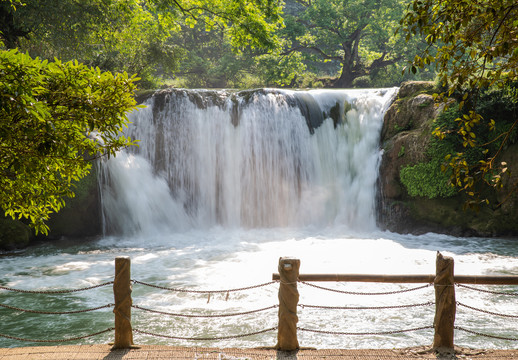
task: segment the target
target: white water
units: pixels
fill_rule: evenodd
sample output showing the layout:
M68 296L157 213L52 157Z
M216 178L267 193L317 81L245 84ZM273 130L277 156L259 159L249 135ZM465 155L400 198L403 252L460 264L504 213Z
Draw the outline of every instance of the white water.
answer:
M373 92L355 91L350 92L311 93L323 109L333 106L337 99L349 101L353 106L343 124L334 129L329 118L311 135L298 109L284 105L280 93L271 94L242 109L239 127L232 126L228 112L220 108L200 110L186 101L178 101L154 121L158 129L152 129L151 106L133 115L134 127L142 140L138 152L119 155L105 166L103 198L109 236L88 243L66 240L30 248L21 254L0 257L0 285L22 289L54 289L87 287L112 280L116 255L131 257L133 279L161 286L188 289L231 289L269 282L281 255L301 258L301 273L357 273L434 274L436 250L454 257L456 274L518 274L518 242L514 239L458 238L435 234L415 236L376 231L374 217L375 181L380 153L377 146L382 110L391 93L380 96ZM163 291L134 284L133 304L167 312L195 314L244 312L277 304L277 284L246 291L216 295L207 304L207 296ZM299 309L299 327L344 332L380 332L432 325L434 308L429 306L395 310L329 310ZM209 319L178 318L144 312L134 309L133 327L140 330L178 337L215 337L254 332L276 326L276 310L236 317ZM36 339L56 339L92 333L114 326L111 309L76 315L36 315L0 308L0 334ZM386 348L428 345L434 337L431 329L401 334L361 336L341 336L299 332L299 344L321 348ZM94 290L64 295L31 295L0 291L0 303L22 308L58 311L91 308L113 302L110 286ZM300 304L335 306L369 306L414 304L434 301L433 288L386 296L358 296L322 291L300 284ZM497 317L459 307L456 324L474 331L515 338L517 333L514 319ZM275 345L276 332L222 341L183 341L135 335L136 344L155 344L253 347ZM516 297L496 295L457 289L457 301L494 312L516 315ZM516 342L486 338L457 331L456 345L480 348L517 348ZM415 285L319 283L325 287L358 292L382 292L414 287ZM97 343L113 341L113 332L76 342ZM0 338L0 346L42 345ZM493 290L517 292L514 287L482 287ZM166 136L156 138L155 131Z
M103 196L108 229L129 234L208 228L218 225L229 228L285 227L346 225L353 230L375 230L374 206L376 191L375 186L380 155L378 147L383 111L396 89L364 91L314 91L306 93L319 105L319 115L339 103L343 122L334 128L332 119L328 118L311 134L299 108L288 105L287 99L293 92L255 93L246 105L244 97L238 97L240 119L238 127L232 124L232 99L228 94L223 107L214 106L201 110L185 96L170 96L162 112L153 114L153 98L147 108L134 114L129 134L141 142L133 154L123 153L103 165L110 187L104 187ZM346 102L352 105L351 109L344 108Z

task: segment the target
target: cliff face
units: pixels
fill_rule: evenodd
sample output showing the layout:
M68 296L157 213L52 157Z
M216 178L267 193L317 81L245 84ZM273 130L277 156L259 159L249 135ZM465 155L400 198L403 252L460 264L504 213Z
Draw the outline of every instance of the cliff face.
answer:
M518 193L514 193L499 207L483 207L478 211L463 209L466 198L460 193L456 193L452 196L432 198L410 195L400 179L401 168L431 161L428 150L434 120L443 109L433 102L433 82L410 82L402 85L397 98L385 115L381 139L381 144L384 151L380 168L379 187L380 193L379 226L388 230L403 233L413 233L417 234L431 231L461 236L501 236L518 234ZM518 143L507 148L501 156L501 161L506 161L511 169L518 169ZM497 203L503 200L518 180L518 174L513 173L503 189L492 194Z
M51 238L70 237L75 238L94 237L102 234L101 208L99 194L96 165L94 164L89 175L84 178L74 186L75 197L66 200L66 206L57 213L52 214L48 223L50 228L49 237Z

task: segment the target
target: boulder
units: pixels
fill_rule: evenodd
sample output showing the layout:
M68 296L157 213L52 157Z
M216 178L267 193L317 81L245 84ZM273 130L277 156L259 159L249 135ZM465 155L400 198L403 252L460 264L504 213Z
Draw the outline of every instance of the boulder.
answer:
M417 196L413 197L409 195L400 178L400 171L403 167L429 161L427 151L430 141L433 122L443 109L433 102L434 83L430 82L408 82L401 86L398 96L385 115L381 136L381 144L383 151L379 179L380 203L378 220L381 228L396 232L418 234L432 231L459 236L498 236L518 234L518 193L512 191L518 185L518 174L513 172L505 178L503 188L489 195L495 199L493 207L484 206L477 210L465 209L466 198L462 193L446 198L438 198L430 199ZM499 161L504 161L512 168L518 168L518 144L514 144L502 152Z
M102 234L102 228L101 211L96 166L93 166L91 173L75 185L74 191L76 196L73 198L67 198L65 207L57 213L53 214L48 222L50 228L49 235L50 238L73 237L79 238L96 236Z
M8 218L0 218L0 250L7 251L26 247L34 237L31 229L20 221L18 221Z

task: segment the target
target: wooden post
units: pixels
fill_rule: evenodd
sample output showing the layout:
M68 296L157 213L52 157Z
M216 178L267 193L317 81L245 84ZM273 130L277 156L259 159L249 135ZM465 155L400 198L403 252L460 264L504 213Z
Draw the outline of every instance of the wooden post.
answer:
M115 275L113 287L115 304L113 311L115 315L115 339L113 349L121 349L130 348L133 344L131 320L131 308L132 304L131 291L132 293L130 270L130 257L116 257L115 262Z
M434 322L434 327L435 331L433 345L433 349L441 353L452 353L454 350L454 326L456 310L456 304L454 280L454 260L450 257L444 257L438 251L436 261L436 277L434 281L435 291L436 310Z
M298 349L299 345L297 337L297 324L298 320L297 313L297 309L299 298L299 294L297 288L297 284L300 265L300 260L292 258L281 258L279 260L278 270L280 275L279 298L279 308L278 315L279 319L278 326L278 341L275 348L284 351L292 351Z

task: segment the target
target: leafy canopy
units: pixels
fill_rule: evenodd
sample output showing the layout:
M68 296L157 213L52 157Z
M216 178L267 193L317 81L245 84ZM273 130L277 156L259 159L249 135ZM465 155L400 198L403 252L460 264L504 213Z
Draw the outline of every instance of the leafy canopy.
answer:
M84 159L105 155L113 155L122 148L135 143L120 134L127 122L126 113L136 107L133 95L135 78L123 73L115 75L74 62L63 63L59 61L49 62L33 58L16 50L0 51L0 207L12 218L26 218L37 232L47 233L48 229L45 223L51 213L60 210L64 205L64 198L74 196L72 183L88 175L92 164Z
M406 13L400 24L408 40L414 34L423 34L429 47L421 54L415 57L409 69L413 72L430 64L435 64L441 84L446 90L436 96L438 101L446 102L450 96L457 96L462 115L455 119L454 127L438 127L433 131L437 137L442 139L452 132L461 139L464 149L475 148L483 157L477 162L471 164L467 156L468 151L462 150L446 155L446 167L452 170L451 182L464 190L472 198L467 205L476 206L481 202L489 203L488 199L481 195L480 184L486 184L499 189L502 185L502 177L507 169L507 164L497 162L498 156L507 145L518 122L518 118L515 113L511 123L497 138L500 144L495 151L491 151L489 144L478 137L480 133L495 131L495 120L481 115L477 110L481 91L490 87L509 88L518 80L518 3L514 0L413 0L408 7Z
M284 55L289 55L295 52L303 53L307 58L317 62L324 62L336 64L339 69L339 78L334 85L338 87L351 87L354 80L360 77L373 75L380 70L395 64L402 59L405 46L400 35L394 35L395 30L404 7L404 2L400 0L314 0L310 1L294 0L287 12L285 36L286 41Z
M233 50L238 53L246 48L263 49L273 49L279 41L274 31L282 26L282 8L280 0L84 0L80 1L70 0L27 0L15 9L4 7L11 20L0 24L0 31L11 34L15 33L26 34L8 43L5 35L6 44L11 48L17 47L22 51L28 51L31 56L46 59L58 58L64 61L74 60L109 71L135 73L142 79L140 87L156 87L154 80L161 76L170 78L178 70L190 50L187 44L178 44L175 39L180 38L185 29L197 27L203 32L218 30ZM0 16L3 9L0 2Z
M88 174L92 166L90 160L95 157L115 155L117 150L136 143L121 133L128 120L126 114L135 108L134 92L138 78L127 73L136 73L151 81L159 74L171 74L176 68L185 51L173 43L170 38L186 27L202 23L207 31L218 26L236 50L247 47L267 48L275 46L276 40L273 30L282 25L280 1L276 0L127 0L50 0L46 1L28 0L21 2L10 0L0 4L0 44L0 207L12 218L27 219L37 232L48 232L46 221L51 213L59 211L64 205L64 198L74 196L74 183ZM4 43L15 50L3 50ZM41 60L35 56L55 61ZM18 48L29 53L22 54Z

